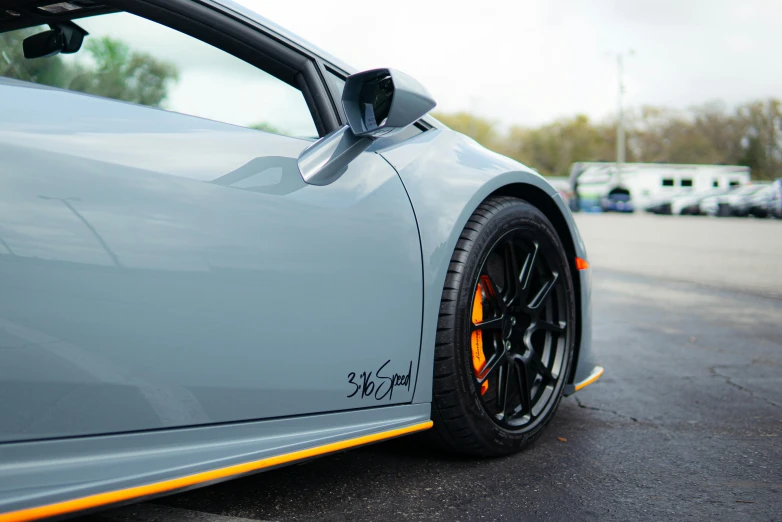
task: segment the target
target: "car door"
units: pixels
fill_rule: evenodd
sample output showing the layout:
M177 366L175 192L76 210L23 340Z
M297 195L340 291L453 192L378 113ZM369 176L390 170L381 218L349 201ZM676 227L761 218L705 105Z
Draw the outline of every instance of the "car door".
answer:
M414 214L398 175L377 153L363 153L337 181L323 187L305 184L295 159L313 141L292 134L325 132L323 114L317 119L303 92L313 88L311 79L288 83L198 39L126 12L78 20L90 33L81 52L124 45L126 62L114 70L95 52L89 60L67 62L89 77L69 80L71 89L81 81L87 94L16 79L0 79L0 427L0 442L242 421L399 404L411 401L416 376L422 316L422 272L420 246ZM148 73L155 66L179 65L175 75L144 80L150 85L172 84L156 106L145 106L130 77L121 85L132 90L113 100L95 85L116 85L107 76L144 57ZM180 53L180 65L171 56L171 48Z

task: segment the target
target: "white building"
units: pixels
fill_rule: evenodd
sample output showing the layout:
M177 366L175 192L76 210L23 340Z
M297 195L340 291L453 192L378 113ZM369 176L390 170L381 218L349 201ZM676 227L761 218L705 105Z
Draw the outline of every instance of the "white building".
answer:
M750 168L741 166L670 164L654 163L626 163L622 165L621 173L617 173L617 164L612 162L581 162L572 164L570 174L570 184L578 195L580 209L588 210L598 208L602 198L613 192L629 193L636 209L644 208L653 201L676 194L687 192L703 192L716 188L728 188L750 183Z

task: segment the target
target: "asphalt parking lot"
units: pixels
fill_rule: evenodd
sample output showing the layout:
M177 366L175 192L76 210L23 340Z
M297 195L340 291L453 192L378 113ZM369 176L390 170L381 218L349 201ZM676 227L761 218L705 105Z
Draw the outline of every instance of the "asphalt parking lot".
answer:
M518 455L492 460L463 459L432 452L416 437L396 440L294 466L84 518L81 522L176 520L223 522L234 520L622 520L782 520L782 221L610 215L585 215L578 218L590 255L594 280L594 342L607 373L598 383L563 401L556 418L534 446Z

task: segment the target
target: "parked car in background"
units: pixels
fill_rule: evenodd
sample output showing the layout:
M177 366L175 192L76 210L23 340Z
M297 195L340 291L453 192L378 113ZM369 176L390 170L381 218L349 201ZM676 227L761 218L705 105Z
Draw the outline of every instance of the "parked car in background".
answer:
M749 210L754 196L768 186L768 182L758 182L752 184L753 190L741 194L736 193L735 197L731 197L730 201L729 201L731 213L734 216L745 217L749 215Z
M612 192L601 199L600 207L605 212L615 212L630 213L634 212L634 208L631 196L626 192Z
M771 197L765 202L765 206L768 216L780 219L782 219L782 178L776 180L772 185L773 191L772 189Z
M779 190L777 186L773 185L767 185L751 196L748 200L747 204L748 208L747 213L748 215L760 218L764 218L770 216L770 210L772 210L771 214L773 215L773 202L776 198L775 194Z
M718 194L706 197L701 200L699 206L700 214L712 216L723 216L742 215L746 216L746 201L748 201L749 197L761 190L766 183L753 183L753 184L741 186L725 194Z
M708 191L696 193L692 192L659 197L651 201L645 208L646 212L665 215L683 215L692 214L696 215L700 213L698 206L700 201L704 198L725 193L728 189L716 189L713 191Z
M671 213L675 215L700 215L700 202L705 198L727 194L730 189L724 188L718 188L711 190L694 193L683 194L672 198L671 203Z
M750 183L751 173L749 167L733 165L706 165L647 163L623 163L620 173L615 162L577 162L572 165L570 171L570 185L576 193L577 209L589 211L600 207L601 200L616 187L626 190L631 196L635 208L647 208L657 203L660 198L669 198L675 195L706 191L715 188L727 189Z
M670 215L671 213L671 203L672 197L658 197L648 203L645 207L646 212L655 214Z

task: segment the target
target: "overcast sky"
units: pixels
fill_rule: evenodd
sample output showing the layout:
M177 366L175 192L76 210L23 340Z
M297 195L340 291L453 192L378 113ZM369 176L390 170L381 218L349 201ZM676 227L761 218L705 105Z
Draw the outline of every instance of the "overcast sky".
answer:
M484 0L480 2L451 0L402 0L375 2L364 0L238 0L359 69L390 66L412 74L432 91L442 111L470 110L506 124L535 125L580 112L599 119L615 115L617 99L616 59L607 54L633 49L636 54L626 60L626 100L628 105L655 104L682 108L718 98L731 105L758 98L774 96L782 98L782 0Z

